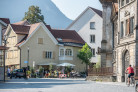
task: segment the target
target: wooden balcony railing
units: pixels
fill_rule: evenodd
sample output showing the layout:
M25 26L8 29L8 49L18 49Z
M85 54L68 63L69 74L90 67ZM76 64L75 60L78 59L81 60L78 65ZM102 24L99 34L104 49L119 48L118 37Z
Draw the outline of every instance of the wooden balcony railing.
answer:
M136 67L135 70L135 79L138 80L138 67Z
M88 76L102 76L113 75L113 67L107 67L105 68L94 68L88 69Z

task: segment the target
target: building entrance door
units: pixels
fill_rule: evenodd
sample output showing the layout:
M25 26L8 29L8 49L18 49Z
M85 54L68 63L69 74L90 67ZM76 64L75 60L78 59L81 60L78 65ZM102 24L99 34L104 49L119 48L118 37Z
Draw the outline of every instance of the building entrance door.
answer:
M122 66L123 70L122 69L123 76L123 80L125 83L125 71L129 65L130 57L128 49L126 52L125 50L123 61L122 65L123 63L123 68Z

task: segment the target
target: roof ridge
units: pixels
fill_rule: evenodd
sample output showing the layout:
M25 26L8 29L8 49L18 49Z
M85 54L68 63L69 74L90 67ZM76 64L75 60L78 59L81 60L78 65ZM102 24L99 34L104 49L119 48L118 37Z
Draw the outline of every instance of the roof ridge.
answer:
M63 29L51 29L53 30L64 31L74 31L77 32L75 30Z
M98 9L92 7L88 7L90 8L101 17L102 17L102 11Z

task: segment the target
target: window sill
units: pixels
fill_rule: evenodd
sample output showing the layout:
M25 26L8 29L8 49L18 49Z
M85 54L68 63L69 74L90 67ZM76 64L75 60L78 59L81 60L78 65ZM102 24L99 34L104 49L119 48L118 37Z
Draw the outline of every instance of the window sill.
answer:
M95 44L95 42L91 42L89 43Z
M120 38L120 39L124 39L128 38L132 37L130 38L134 37L134 33L130 33L132 34L129 34Z
M91 30L95 30L95 28L90 28Z

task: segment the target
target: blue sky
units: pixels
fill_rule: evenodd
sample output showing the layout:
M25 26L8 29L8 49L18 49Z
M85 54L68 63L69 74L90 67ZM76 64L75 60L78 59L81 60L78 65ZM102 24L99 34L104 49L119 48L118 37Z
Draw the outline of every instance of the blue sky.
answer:
M96 9L102 10L102 6L100 2L98 1L100 0L52 0L61 11L69 18L73 20L82 12L89 6L93 7L94 8L98 8Z

